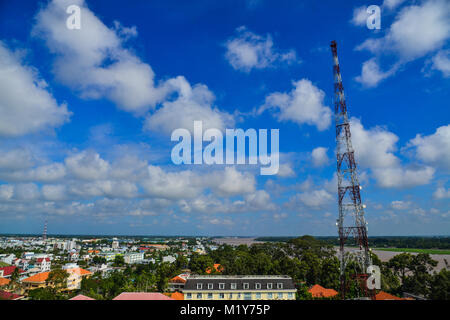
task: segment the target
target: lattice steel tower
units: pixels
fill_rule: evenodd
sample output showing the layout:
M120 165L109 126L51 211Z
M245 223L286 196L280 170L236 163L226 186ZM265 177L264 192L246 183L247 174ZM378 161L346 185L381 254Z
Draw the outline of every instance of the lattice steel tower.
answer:
M337 46L336 41L331 41L331 47L334 63L333 69L334 77L334 90L335 94L334 98L336 131L336 147L338 190L339 217L337 223L340 242L340 249L339 253L340 263L340 272L341 294L343 299L345 299L347 288L345 273L346 266L351 259L355 261L360 269L355 275L356 280L360 283L360 298L371 298L373 294L372 290L367 290L367 267L371 265L371 258L368 245L367 229L364 217L364 206L361 201L360 189L361 189L358 179L356 163L351 140L350 126L342 81L337 53ZM350 240L354 240L354 244L355 248L346 247L346 243L351 245Z
M42 237L44 242L45 240L46 242L47 236L47 220L45 220L44 228Z

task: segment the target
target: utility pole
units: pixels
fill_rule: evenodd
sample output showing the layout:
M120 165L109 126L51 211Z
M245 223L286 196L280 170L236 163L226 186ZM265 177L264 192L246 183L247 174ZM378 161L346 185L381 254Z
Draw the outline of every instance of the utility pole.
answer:
M354 277L361 287L360 298L374 298L374 290L367 290L367 280L369 276L366 269L372 264L368 243L367 229L366 222L364 218L364 211L365 205L362 204L360 192L362 188L359 183L355 158L354 151L352 144L349 119L348 120L347 108L337 52L337 45L336 41L331 41L331 49L334 63L333 67L334 81L334 98L336 133L336 151L337 167L338 189L338 200L339 216L336 224L338 229L340 244L339 252L340 266L340 275L341 295L344 300L346 296L347 286L345 274L345 270L347 265L350 260L354 260L359 268L359 271L355 273ZM352 239L353 243L347 243ZM346 246L350 245L352 248Z

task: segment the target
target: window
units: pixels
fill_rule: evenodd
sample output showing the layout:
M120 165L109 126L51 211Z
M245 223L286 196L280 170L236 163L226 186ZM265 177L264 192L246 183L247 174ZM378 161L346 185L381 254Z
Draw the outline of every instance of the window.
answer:
M283 299L283 293L278 293L278 299Z
M238 293L238 299L241 299L241 293Z
M202 284L201 283L197 283L197 289L200 289L198 290L202 289Z
M293 293L288 293L288 298L291 299L293 298Z
M267 289L272 289L273 288L273 284L272 283L268 283L267 285Z
M187 299L191 299L192 298L192 294L191 293L187 293L186 297Z
M244 300L251 300L251 293L244 293Z
M212 299L213 298L213 294L212 293L208 293L208 299Z
M197 299L202 299L202 294L200 293L197 294Z
M224 299L225 297L224 293L220 293L219 296L220 299Z
M268 300L269 299L273 299L273 294L271 293L267 293Z
M256 283L255 286L256 289L261 289L261 283Z
M256 299L261 299L261 293L256 293Z
M219 289L225 289L225 283L219 283Z
M229 294L229 299L233 299L233 294Z
M208 289L213 289L213 284L212 283L208 283Z
M236 288L237 290L237 284L235 283L231 283L231 289L235 290Z
M244 289L249 289L249 283L244 283L243 286Z
M283 288L283 284L281 283L277 283L277 289L282 289Z

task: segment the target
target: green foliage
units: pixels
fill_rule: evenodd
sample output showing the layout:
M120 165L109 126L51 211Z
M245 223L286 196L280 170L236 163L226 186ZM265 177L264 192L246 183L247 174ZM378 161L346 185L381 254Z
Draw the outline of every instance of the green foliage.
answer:
M116 255L114 260L113 265L117 267L118 266L123 266L125 264L124 257L121 255Z

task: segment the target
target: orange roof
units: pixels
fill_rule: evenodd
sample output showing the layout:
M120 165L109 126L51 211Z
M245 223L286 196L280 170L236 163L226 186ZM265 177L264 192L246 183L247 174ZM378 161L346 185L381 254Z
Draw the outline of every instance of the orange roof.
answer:
M93 273L89 271L82 268L72 268L70 269L66 269L67 272L71 273L75 273L83 276L86 275L92 274Z
M383 291L381 291L375 295L375 300L405 300L407 299L400 298L396 296L390 294Z
M0 286L7 285L10 281L11 280L1 277L0 278Z
M21 281L23 282L38 283L42 283L46 281L48 277L50 272L42 272L27 278Z
M179 276L177 276L173 277L171 280L170 278L170 282L179 283L186 283L186 279L183 278Z
M101 252L98 250L88 250L88 253L96 253L94 254Z
M221 272L223 271L223 267L219 264L214 264L214 268L217 272ZM206 274L207 272L208 274L212 272L211 268L208 267L206 270Z
M308 290L312 295L314 297L333 297L337 295L338 293L336 290L332 289L327 289L317 284L316 284Z
M176 300L184 300L184 294L179 292L175 292L171 294L171 298L175 299Z

